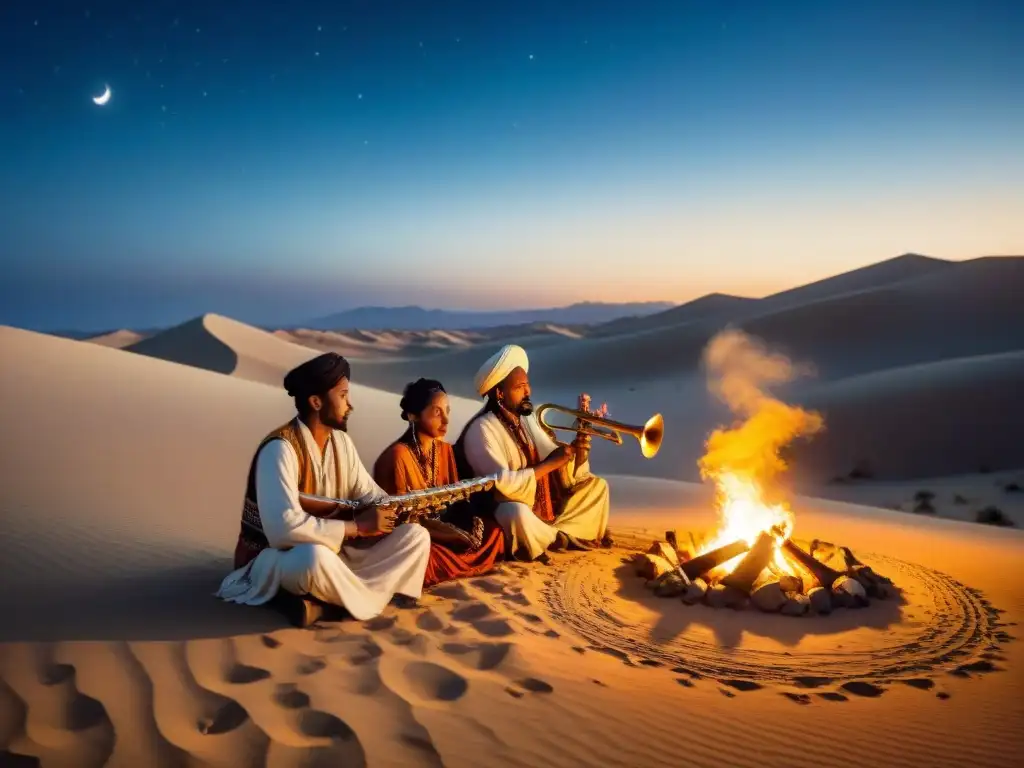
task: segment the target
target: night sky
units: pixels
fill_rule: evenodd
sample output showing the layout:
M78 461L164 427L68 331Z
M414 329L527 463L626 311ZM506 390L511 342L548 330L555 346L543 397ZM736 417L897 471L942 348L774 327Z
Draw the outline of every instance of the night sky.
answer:
M348 2L110 2L8 2L0 10L0 147L4 198L0 211L0 323L40 329L102 329L170 324L212 310L254 323L286 323L367 304L463 308L551 306L581 300L687 300L713 290L761 295L910 251L954 259L1024 251L1024 2L681 0L498 2L460 0ZM104 106L92 102L109 85L113 95Z

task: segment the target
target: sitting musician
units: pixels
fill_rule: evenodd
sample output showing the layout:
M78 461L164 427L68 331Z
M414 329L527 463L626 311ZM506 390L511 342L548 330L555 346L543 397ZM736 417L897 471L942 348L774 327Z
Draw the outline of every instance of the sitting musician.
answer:
M384 450L374 465L374 479L386 493L397 495L459 482L452 446L444 440L449 424L450 408L447 394L441 382L422 378L406 386L400 405L402 419L408 422L408 427L400 438ZM493 569L495 561L504 554L505 544L501 528L489 515L486 523L479 517L471 516L470 504L462 503L449 508L441 520L424 519L420 523L429 530L433 539L423 587L430 587L445 581L484 574Z
M547 559L545 549L585 549L599 543L608 543L609 494L606 480L590 474L588 461L582 461L577 469L577 458L589 452L591 436L579 434L569 449L558 445L541 428L533 412L528 374L529 362L525 351L518 345L506 345L480 367L475 378L476 391L487 400L485 406L465 427L456 444L456 452L462 474L484 475L509 469L512 481L495 490L495 517L502 526L512 555L524 560Z
M274 599L298 627L308 626L322 614L324 604L344 607L356 619L363 620L378 616L396 594L419 599L430 552L430 538L427 530L416 524L394 526L393 517L371 504L386 495L370 477L348 435L350 365L342 356L329 352L299 365L285 376L284 386L295 401L298 417L267 435L259 445L250 465L233 572L224 579L216 596L232 602L259 605ZM300 498L300 493L364 501L369 507L351 519L327 519L339 505ZM390 534L368 547L353 547L353 538Z

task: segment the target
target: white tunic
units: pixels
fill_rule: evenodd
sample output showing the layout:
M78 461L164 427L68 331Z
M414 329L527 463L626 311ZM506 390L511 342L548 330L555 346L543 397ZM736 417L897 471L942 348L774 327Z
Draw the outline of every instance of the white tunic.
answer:
M508 470L496 486L500 502L494 515L512 541L512 550L524 549L531 559L537 557L554 541L559 530L582 540L594 540L602 538L607 529L609 513L608 483L590 472L589 462L584 462L574 476L574 459L550 476L553 482L560 482L569 489L569 496L561 513L551 525L533 514L536 490L535 470L529 467L527 457L496 415L487 413L475 419L467 429L464 441L465 457L476 475L483 475ZM542 460L554 451L557 445L540 426L535 415L523 417L523 423Z
M229 601L257 606L273 598L281 587L295 594L309 594L325 602L343 606L357 619L364 620L380 614L396 593L416 598L421 595L430 546L429 533L419 525L400 525L380 542L364 550L342 545L345 538L345 521L317 518L301 509L298 486L299 464L294 448L286 440L272 440L260 452L256 462L255 483L261 523L269 545L250 564L227 575L216 595ZM299 430L312 462L318 495L369 502L386 496L360 461L357 450L346 432L334 431L322 455L309 429L299 421ZM340 483L335 483L334 450L340 454Z

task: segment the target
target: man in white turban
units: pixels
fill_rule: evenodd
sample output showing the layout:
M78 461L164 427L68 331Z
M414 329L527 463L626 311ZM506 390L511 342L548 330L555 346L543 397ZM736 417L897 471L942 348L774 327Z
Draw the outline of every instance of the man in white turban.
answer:
M557 445L542 428L533 412L528 374L529 362L526 352L519 345L507 345L485 362L475 376L476 391L487 400L484 408L466 425L456 444L461 476L478 476L507 471L500 488L494 491L496 506L493 514L505 531L509 552L522 560L546 559L546 550L569 548L586 549L606 539L609 514L609 497L607 481L590 473L588 461L577 465L578 455L589 450L590 436L580 435L569 448Z

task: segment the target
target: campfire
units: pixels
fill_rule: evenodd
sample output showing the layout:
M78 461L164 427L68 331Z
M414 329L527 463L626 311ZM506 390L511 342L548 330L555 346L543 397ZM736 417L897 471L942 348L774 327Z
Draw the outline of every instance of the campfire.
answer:
M780 454L782 448L799 438L809 438L825 427L822 415L784 403L766 392L765 385L786 383L802 372L781 355L767 353L759 343L736 329L717 334L704 352L710 390L740 418L732 427L716 429L708 438L705 455L699 461L702 477L715 485L719 526L699 543L691 533L688 542L680 543L674 530L666 532L664 541L656 541L636 559L637 571L660 596L680 596L689 605L703 601L712 606L742 608L751 603L763 611L798 615L831 612L834 607L855 608L867 606L871 598L885 599L896 593L891 581L860 562L849 549L814 540L803 546L792 538L796 519L787 502L779 496L774 481L787 467Z

